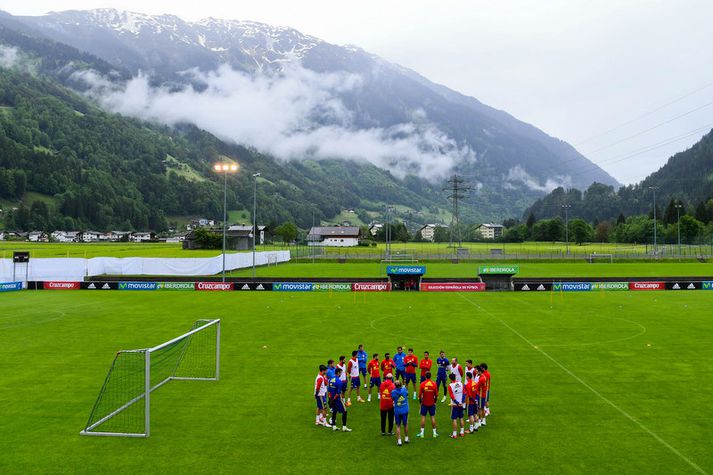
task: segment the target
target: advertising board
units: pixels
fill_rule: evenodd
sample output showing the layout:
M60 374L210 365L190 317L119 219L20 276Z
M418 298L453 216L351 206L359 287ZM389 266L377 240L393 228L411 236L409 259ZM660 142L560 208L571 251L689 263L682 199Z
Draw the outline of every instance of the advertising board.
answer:
M687 282L666 282L665 286L667 290L697 290L701 289L701 282L685 281Z
M272 286L273 291L292 291L303 292L312 291L314 284L310 282L275 282Z
M248 283L236 283L234 289L234 290L239 291L273 291L273 283L255 282L250 282Z
M485 283L477 282L429 282L427 283L421 283L420 288L421 291L430 292L460 292L485 291Z
M665 289L665 282L629 282L629 290L640 291L663 290Z
M519 272L519 266L501 265L487 265L485 266L479 266L478 274L515 274Z
M421 275L425 274L426 270L426 266L407 266L389 265L386 269L387 275Z
M80 282L80 288L83 290L116 290L118 287L117 282L93 282Z
M153 291L158 289L158 283L154 282L130 282L120 281L118 284L118 290L142 290L144 291L149 290Z
M314 283L311 291L315 291L328 292L330 291L335 292L348 292L352 291L352 283L336 282L332 282L330 283Z
M591 282L591 290L594 291L602 290L607 291L620 291L629 290L629 282Z
M514 285L514 291L552 291L553 283L518 283Z
M195 290L202 291L224 291L233 290L234 286L233 282L195 282Z
M391 291L391 282L357 282L352 284L352 291Z
M76 290L80 289L80 282L56 281L44 281L42 287L43 289L48 290Z
M22 282L3 282L5 283L0 283L0 292L14 291L21 290L22 290L23 286Z
M191 291L195 290L196 286L195 282L159 282L157 288L159 290L167 290L171 291L176 290L176 291L181 290L186 290Z
M552 289L554 291L563 291L567 292L572 291L592 291L592 284L589 282L558 282L553 284Z

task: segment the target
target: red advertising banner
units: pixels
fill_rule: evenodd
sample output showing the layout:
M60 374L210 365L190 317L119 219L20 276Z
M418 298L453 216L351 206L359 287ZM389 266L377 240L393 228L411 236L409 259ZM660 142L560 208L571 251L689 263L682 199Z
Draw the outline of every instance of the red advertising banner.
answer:
M199 290L206 291L225 291L234 289L234 282L196 282L195 290Z
M433 282L425 282L420 285L420 291L435 292L460 292L485 291L485 283L477 282L464 283L460 282L441 282L437 283Z
M43 284L43 289L48 290L80 290L80 282L53 281L44 281Z
M358 282L352 284L352 291L391 291L391 282Z
M665 282L629 282L629 290L639 291L656 290L665 290Z

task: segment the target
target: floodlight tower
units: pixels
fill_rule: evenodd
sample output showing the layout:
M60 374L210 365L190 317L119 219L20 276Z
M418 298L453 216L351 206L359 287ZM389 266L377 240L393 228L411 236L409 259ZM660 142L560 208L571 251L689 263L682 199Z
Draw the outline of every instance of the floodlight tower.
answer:
M653 209L654 231L654 258L658 258L657 241L657 225L656 192L659 188L658 186L650 186L647 188L653 191Z
M677 240L679 257L680 259L681 251L681 245L680 224L680 209L684 206L680 203L678 203L674 205L677 211Z
M571 209L571 205L567 204L562 204L561 206L565 213L565 231L566 251L566 255L569 255L569 246L568 227L568 211L570 207Z
M215 172L224 174L224 201L223 228L222 251L222 282L225 282L225 276L226 244L226 233L227 211L227 177L229 173L237 173L239 166L235 163L216 163L213 168Z

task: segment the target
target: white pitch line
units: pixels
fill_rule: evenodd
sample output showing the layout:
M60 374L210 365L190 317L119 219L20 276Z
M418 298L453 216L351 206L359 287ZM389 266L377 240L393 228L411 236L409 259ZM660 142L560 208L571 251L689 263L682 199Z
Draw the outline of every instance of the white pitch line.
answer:
M524 336L501 319L494 315L478 304L465 297L462 293L458 293L459 296L474 306L475 306L502 324L526 343L551 361L598 397L627 418L687 463L694 469L702 474L707 475L707 472L655 433L603 395L543 350L531 342Z

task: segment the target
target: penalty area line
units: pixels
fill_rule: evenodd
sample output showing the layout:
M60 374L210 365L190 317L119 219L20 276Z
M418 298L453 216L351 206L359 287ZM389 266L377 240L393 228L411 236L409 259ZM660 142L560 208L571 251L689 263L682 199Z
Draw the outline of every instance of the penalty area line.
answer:
M534 344L523 335L504 321L481 306L466 297L461 293L457 293L461 298L490 316L512 332L532 348L544 356L594 394L651 436L660 443L688 464L699 473L707 475L707 472L651 430L645 426L639 421L602 394L558 361L546 352Z

